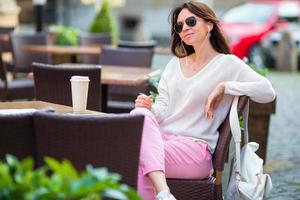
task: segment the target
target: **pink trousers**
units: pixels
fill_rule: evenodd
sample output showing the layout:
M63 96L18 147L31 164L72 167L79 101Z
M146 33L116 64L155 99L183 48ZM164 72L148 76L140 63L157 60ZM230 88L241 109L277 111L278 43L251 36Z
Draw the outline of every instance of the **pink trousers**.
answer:
M209 152L207 144L203 142L195 141L187 137L162 133L161 132L157 120L150 110L143 108L138 108L131 111L132 115L142 114L145 116L140 155L140 160L138 172L138 191L144 200L154 200L155 196L155 190L147 175L151 172L156 171L163 171L167 178L198 179L205 178L211 175L212 163L212 157L210 152Z

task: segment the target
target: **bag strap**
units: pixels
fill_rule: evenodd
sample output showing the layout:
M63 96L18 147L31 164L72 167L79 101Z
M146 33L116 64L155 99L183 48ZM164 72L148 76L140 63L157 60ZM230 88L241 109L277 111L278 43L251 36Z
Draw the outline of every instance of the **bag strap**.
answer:
M243 111L244 128L243 135L244 133L244 142L246 145L249 141L249 138L248 125L249 109L249 100L248 100L246 105Z
M235 96L233 101L231 107L229 118L232 135L235 143L236 159L236 165L237 163L236 169L236 173L239 174L240 170L240 163L241 137L241 129L240 127L238 113L237 108L238 104L239 96ZM246 145L248 142L248 121L249 105L249 101L248 101L246 106L244 110L243 110L244 130L244 141Z

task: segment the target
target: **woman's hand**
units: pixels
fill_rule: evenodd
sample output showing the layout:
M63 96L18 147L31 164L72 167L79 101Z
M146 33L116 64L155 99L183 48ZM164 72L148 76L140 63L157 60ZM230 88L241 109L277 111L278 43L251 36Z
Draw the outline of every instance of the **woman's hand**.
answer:
M214 115L214 111L216 110L223 98L225 90L225 82L221 82L223 83L218 84L215 88L211 93L208 98L205 108L205 116L210 119L212 119Z
M151 110L152 104L152 100L153 102L152 96L148 96L144 94L139 94L141 95L138 95L136 100L135 101L135 108L139 108L141 107L146 108L150 110Z

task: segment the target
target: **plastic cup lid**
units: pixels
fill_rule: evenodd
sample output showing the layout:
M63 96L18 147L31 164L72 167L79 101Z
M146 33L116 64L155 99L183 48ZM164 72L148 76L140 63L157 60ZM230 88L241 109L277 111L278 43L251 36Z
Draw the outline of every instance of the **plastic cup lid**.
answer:
M88 76L72 76L70 80L71 81L90 81Z

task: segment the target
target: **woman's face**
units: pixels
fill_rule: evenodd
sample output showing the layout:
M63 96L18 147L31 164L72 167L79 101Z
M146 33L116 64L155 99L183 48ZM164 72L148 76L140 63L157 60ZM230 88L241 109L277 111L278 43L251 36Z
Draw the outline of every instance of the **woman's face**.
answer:
M207 35L208 31L210 31L210 24L205 21L202 18L198 17L189 11L189 10L185 8L178 14L177 24L179 21L182 25L183 24L181 32L179 34L180 38L188 45L195 45L199 42L202 43ZM191 20L193 20L193 16L196 21L195 25L192 25L195 23L187 23L191 25L190 26L186 24L186 19Z

